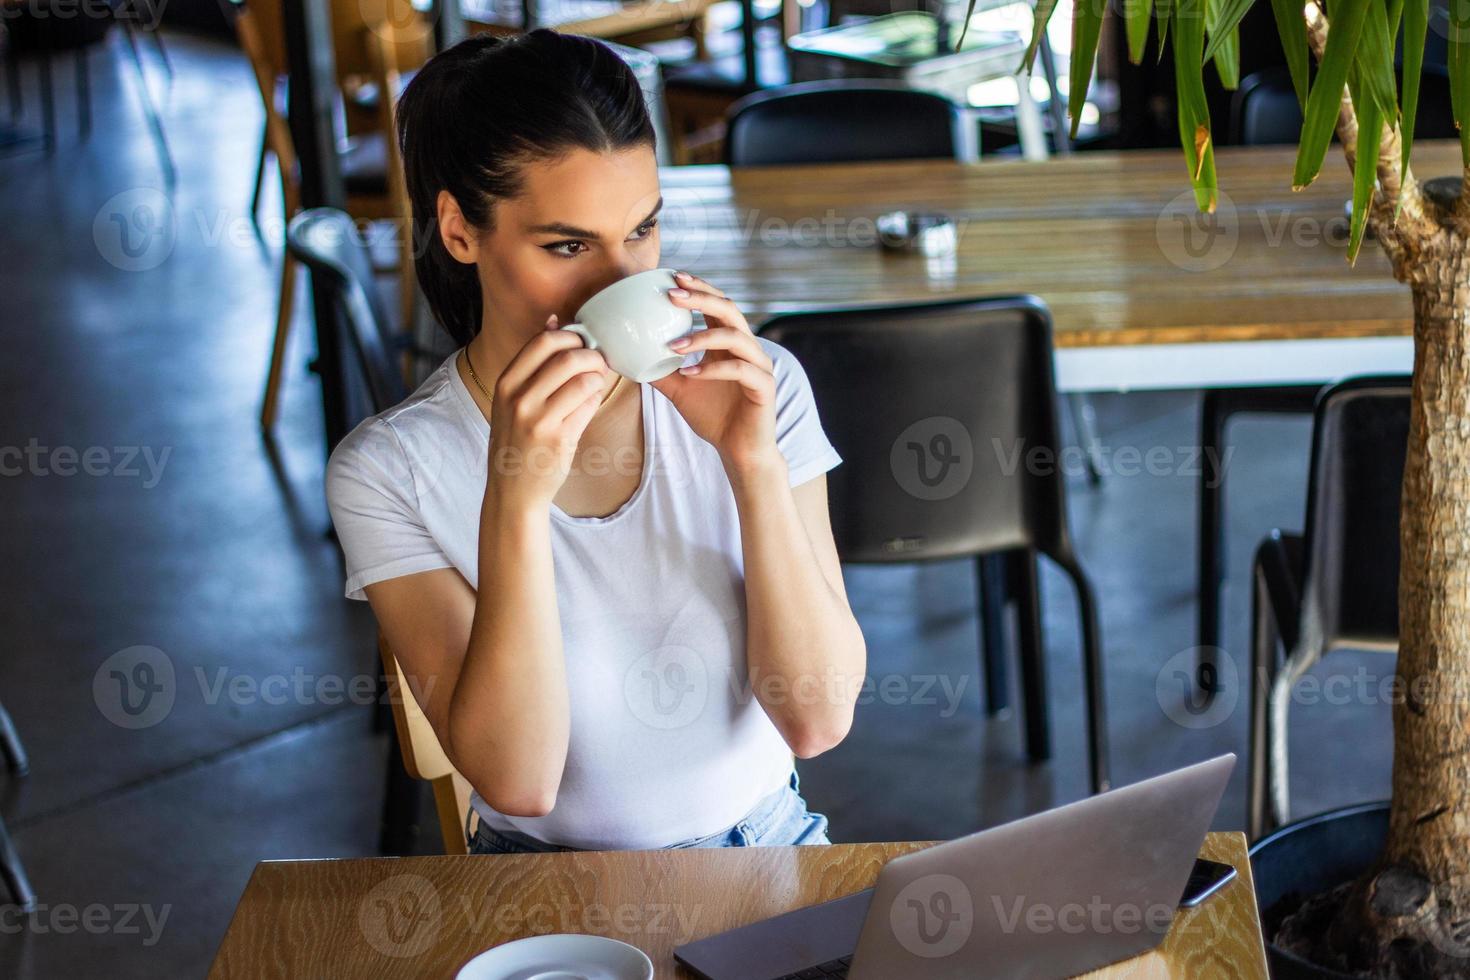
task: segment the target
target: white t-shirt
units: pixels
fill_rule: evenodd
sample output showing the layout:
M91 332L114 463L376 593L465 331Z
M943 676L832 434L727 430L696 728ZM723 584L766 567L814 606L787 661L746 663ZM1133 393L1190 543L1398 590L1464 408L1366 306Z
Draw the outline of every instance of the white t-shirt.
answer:
M735 823L763 797L785 785L792 767L792 753L750 690L745 659L746 615L742 545L734 495L716 449L692 431L668 398L646 384L640 386L645 452L641 483L626 504L607 517L572 517L552 504L550 522L555 584L569 692L571 742L553 811L535 818L499 814L476 793L471 803L490 827L517 830L544 841L592 849L656 848L718 831ZM335 449L328 465L326 486L331 515L347 562L346 596L362 600L367 584L440 567L455 567L473 588L477 586L479 517L485 488L490 428L450 357L404 402L359 424ZM794 488L842 462L821 427L808 379L794 356L770 340L756 338L773 362L777 387L776 438Z

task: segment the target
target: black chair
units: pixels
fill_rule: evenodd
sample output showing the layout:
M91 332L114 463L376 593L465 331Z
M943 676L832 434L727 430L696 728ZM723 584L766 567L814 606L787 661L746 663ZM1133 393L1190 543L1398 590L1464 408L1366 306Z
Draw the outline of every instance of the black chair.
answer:
M390 322L375 283L369 250L350 215L337 209L318 208L301 212L288 224L287 246L292 256L311 270L313 290L326 290L333 311L344 371L354 381L344 385L345 410L348 426L401 402L408 394L395 351L403 347L387 327ZM414 827L419 821L425 784L412 778L404 767L389 702L382 694L388 689L387 679L380 674L374 729L388 733L390 741L380 849L385 854L401 854L410 849Z
M313 289L327 289L337 317L341 350L351 355L351 361L344 357L344 369L353 367L367 397L349 408L349 420L360 420L401 402L408 394L397 356L412 338L393 332L374 279L370 250L350 215L337 209L317 208L301 212L288 225L287 246L293 257L311 269Z
M1016 611L1028 754L1034 761L1050 758L1036 557L1046 554L1066 573L1076 587L1081 624L1091 786L1098 793L1109 785L1102 655L1094 592L1072 549L1065 506L1064 478L1058 466L1035 462L1034 450L1059 450L1050 315L1037 298L1021 296L782 315L767 321L759 332L794 353L809 377L826 432L846 464L828 474L833 531L843 561L861 563L916 562L975 557L982 599L982 629L998 631L1000 618L992 615L999 584L996 568L1003 568ZM982 652L988 682L1002 647L988 638Z
M746 95L729 108L724 150L726 164L734 167L906 159L976 159L976 122L967 110L938 94L915 90L900 82L875 79L841 79L797 83Z
M108 0L104 6L79 9L76 5L43 0L40 6L20 5L5 18L12 49L6 58L12 117L18 114L21 101L20 76L15 54L33 52L39 55L39 76L43 124L42 141L47 154L54 150L56 135L51 55L71 51L74 57L79 135L85 139L90 134L91 108L89 54L93 47L103 45L114 23L120 24L136 71L139 97L169 186L174 185L176 173L163 124L148 87L137 38L138 24L153 38L154 45L170 80L174 72L158 29L163 7L150 0Z
M1232 143L1251 145L1296 144L1299 140L1303 117L1289 73L1284 66L1270 68L1253 74L1242 80L1232 99L1230 131Z
M1323 656L1339 649L1398 651L1399 504L1410 417L1411 379L1404 376L1354 378L1324 390L1316 405L1305 529L1303 536L1274 531L1258 546L1253 568L1252 647L1249 772L1249 833L1253 840L1288 820L1287 715L1295 682Z
M0 878L4 881L14 904L24 912L33 911L36 905L36 896L26 874L18 853L6 829L4 822L0 819ZM24 777L29 771L28 759L13 722L7 711L0 704L0 751L5 757L8 767L13 774Z

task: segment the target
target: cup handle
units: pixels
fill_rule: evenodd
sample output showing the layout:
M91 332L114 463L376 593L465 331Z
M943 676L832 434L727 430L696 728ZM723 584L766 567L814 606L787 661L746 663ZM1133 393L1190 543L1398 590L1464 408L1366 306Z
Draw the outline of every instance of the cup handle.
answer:
M586 348L590 350L598 350L598 345L595 339L584 325L579 323L570 323L562 325L561 329L570 331L582 337L585 343Z

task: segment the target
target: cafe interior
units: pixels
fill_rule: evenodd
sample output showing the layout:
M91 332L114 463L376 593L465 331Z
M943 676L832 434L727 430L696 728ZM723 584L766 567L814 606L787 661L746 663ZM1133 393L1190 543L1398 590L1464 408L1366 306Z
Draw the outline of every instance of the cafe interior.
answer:
M1453 848L1424 830L1465 811L1466 709L1399 694L1427 661L1449 676L1469 578L1436 570L1465 550L1452 471L1433 470L1470 428L1447 341L1420 286L1403 236L1455 208L1459 175L1456 13L1438 0L1292 2L1015 0L0 0L0 285L7 356L0 360L0 506L6 534L0 668L0 977L858 977L1470 975ZM485 208L443 183L455 166L479 189L516 125L532 135L634 82L639 144L559 146L605 185L521 183L500 202L572 226L657 199L657 244L582 244L598 274L545 258L490 260ZM422 429L445 404L494 449L536 437L574 363L646 452L628 480L548 485ZM1440 965L1378 973L1328 967L1302 897L1362 879L1381 896L1413 891ZM719 682L709 654L733 637L732 679L837 664L853 684L806 701ZM435 277L449 264L475 282L470 345ZM693 720L635 693L644 679L699 689ZM665 340L703 334L704 380L672 368ZM493 83L518 48L546 91ZM407 527L439 557L379 560ZM1130 901L1165 910L1153 931L1123 927ZM1389 852L1413 887L1363 877ZM1399 560L1424 526L1437 560ZM667 645L624 664L643 627ZM1065 927L1089 900L1119 913ZM933 946L926 914L965 934ZM1006 919L1028 889L1045 915ZM751 774L773 756L790 788ZM691 629L670 611L719 616ZM546 268L538 286L506 265Z

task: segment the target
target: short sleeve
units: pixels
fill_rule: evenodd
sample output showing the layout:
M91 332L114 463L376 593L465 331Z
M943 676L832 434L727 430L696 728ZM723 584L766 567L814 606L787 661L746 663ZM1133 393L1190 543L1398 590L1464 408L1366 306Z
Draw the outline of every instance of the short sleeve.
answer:
M329 510L345 559L347 577L344 595L350 599L366 600L364 588L375 582L453 565L426 528L420 514L413 473L393 425L377 417L365 420L342 440L329 458L325 482Z
M796 357L778 344L766 338L757 337L758 342L772 359L777 388L776 423L776 442L788 466L790 486L798 486L837 466L843 461L823 431L809 379Z

